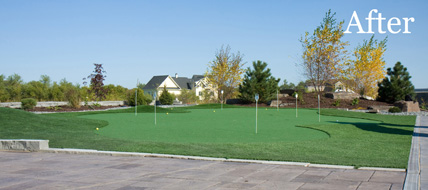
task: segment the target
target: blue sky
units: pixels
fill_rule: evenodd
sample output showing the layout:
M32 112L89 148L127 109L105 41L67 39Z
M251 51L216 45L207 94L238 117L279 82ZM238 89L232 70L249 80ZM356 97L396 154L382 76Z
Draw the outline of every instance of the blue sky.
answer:
M82 79L90 74L94 67L92 63L102 63L107 73L106 83L124 86L130 88L135 86L137 78L146 84L152 76L169 74L190 77L194 74L203 74L207 69L209 62L213 60L216 51L223 45L230 45L232 52L240 51L244 56L246 67L251 66L252 61L261 60L267 62L274 76L294 83L305 79L296 64L300 62L302 51L299 39L306 31L311 32L318 26L329 9L336 13L337 20L343 20L346 28L353 12L357 11L363 29L367 30L366 18L370 10L378 9L387 20L392 17L414 17L416 22L408 24L411 34L378 34L374 25L375 38L380 40L388 36L387 51L385 55L386 67L391 67L399 60L405 65L412 76L412 81L416 88L428 88L427 79L428 63L426 58L428 39L428 1L266 1L235 0L213 1L132 1L128 0L116 1L97 0L47 1L0 0L0 74L8 76L15 73L21 75L24 81L39 80L41 75L49 75L54 82L65 78L69 81L82 84ZM352 34L346 34L344 39L350 42L349 50L353 49L365 39L369 39L372 34L357 34L355 26ZM385 31L387 21L383 21Z

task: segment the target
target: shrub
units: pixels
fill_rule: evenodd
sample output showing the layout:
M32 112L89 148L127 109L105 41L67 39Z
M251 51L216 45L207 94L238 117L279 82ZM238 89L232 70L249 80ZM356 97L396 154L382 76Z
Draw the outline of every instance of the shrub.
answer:
M298 101L302 104L306 104L305 103L303 96L303 92L301 91L297 91L293 93L292 96L295 97L297 93L298 97L298 99L297 97Z
M194 103L198 100L198 96L197 98L196 93L194 90L190 90L184 89L180 92L182 93L177 97L180 102L181 100L183 104Z
M357 105L359 104L359 98L356 98L352 100L351 105L354 105L352 106Z
M68 100L69 105L74 108L80 108L80 102L81 98L79 90L77 87L73 87L73 86L67 89L66 88L65 94L65 98L67 102Z
M137 95L137 105L146 105L152 101L152 97L150 95L146 94L144 94L144 91L142 89L138 88ZM133 106L135 106L135 88L133 89L128 91L127 94L127 99L128 105Z
M337 106L336 107L340 105L340 100L336 100L333 104L333 106Z
M401 109L397 107L391 107L388 111L391 113L397 113L401 112Z
M214 103L216 102L216 100L214 96L214 92L210 90L205 89L205 90L202 91L202 100L200 102L205 104Z
M36 106L37 105L37 101L35 99L31 98L25 98L27 99L22 99L21 102L21 108L25 110L33 109L35 105Z
M173 104L174 96L167 91L166 86L164 86L164 88L160 97L159 98L160 103L163 105L171 105Z
M420 108L424 110L427 110L428 106L427 108L427 104L423 98L419 99L421 100Z

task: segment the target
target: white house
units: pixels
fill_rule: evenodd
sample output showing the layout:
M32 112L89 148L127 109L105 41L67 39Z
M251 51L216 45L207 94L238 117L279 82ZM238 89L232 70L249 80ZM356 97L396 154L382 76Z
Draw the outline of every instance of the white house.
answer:
M352 90L348 88L340 81L339 81L335 80L337 81L332 81L326 82L326 83L325 87L324 85L319 87L321 91L328 92L353 92ZM311 83L307 82L305 86L306 91L309 92L314 92L315 90L315 85L314 87Z
M202 100L202 95L204 90L211 92L216 98L216 90L209 84L207 79L202 75L195 75L191 78L183 77L178 77L178 74L175 74L175 78L168 75L155 76L147 83L143 89L145 93L149 94L153 96L154 91L159 97L165 86L169 93L176 95L180 95L183 89L192 90L196 93L200 100Z

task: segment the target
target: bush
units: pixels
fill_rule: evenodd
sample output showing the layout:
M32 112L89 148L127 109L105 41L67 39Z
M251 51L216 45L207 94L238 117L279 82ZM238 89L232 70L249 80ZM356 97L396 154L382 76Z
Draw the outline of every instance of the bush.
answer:
M37 101L35 99L31 98L25 98L27 99L22 99L21 102L21 108L25 110L33 109L37 104Z
M167 91L166 86L165 86L160 97L159 98L160 103L163 105L171 105L173 104L174 96L172 94Z
M142 89L138 88L137 95L137 105L146 105L152 101L152 97L150 95L146 94L144 94L144 91ZM127 101L129 106L135 106L135 88L133 89L128 91L127 94Z
M67 102L68 100L69 105L74 108L80 108L80 102L81 98L79 88L77 87L73 87L73 86L67 89L66 88L65 94L65 98Z
M333 106L337 106L336 107L340 105L340 100L336 100L333 104Z
M351 105L354 105L352 106L357 105L359 104L359 98L356 98L352 100Z
M423 110L427 110L428 106L427 108L427 104L423 98L419 99L421 100L420 108Z
M183 104L194 103L198 100L198 97L196 96L196 92L193 90L182 89L181 94L177 97L180 102L181 100Z
M401 112L401 109L397 107L391 107L388 111L391 113L397 113Z
M298 97L298 99L297 97L298 101L302 104L306 104L305 103L303 96L303 92L301 91L297 91L293 93L292 96L295 97L297 93Z

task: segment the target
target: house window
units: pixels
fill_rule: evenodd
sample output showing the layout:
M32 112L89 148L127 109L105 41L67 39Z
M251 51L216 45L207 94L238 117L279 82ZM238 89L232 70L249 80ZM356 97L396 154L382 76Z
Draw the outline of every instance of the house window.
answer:
M201 90L199 93L199 96L203 96L201 95L203 94Z

